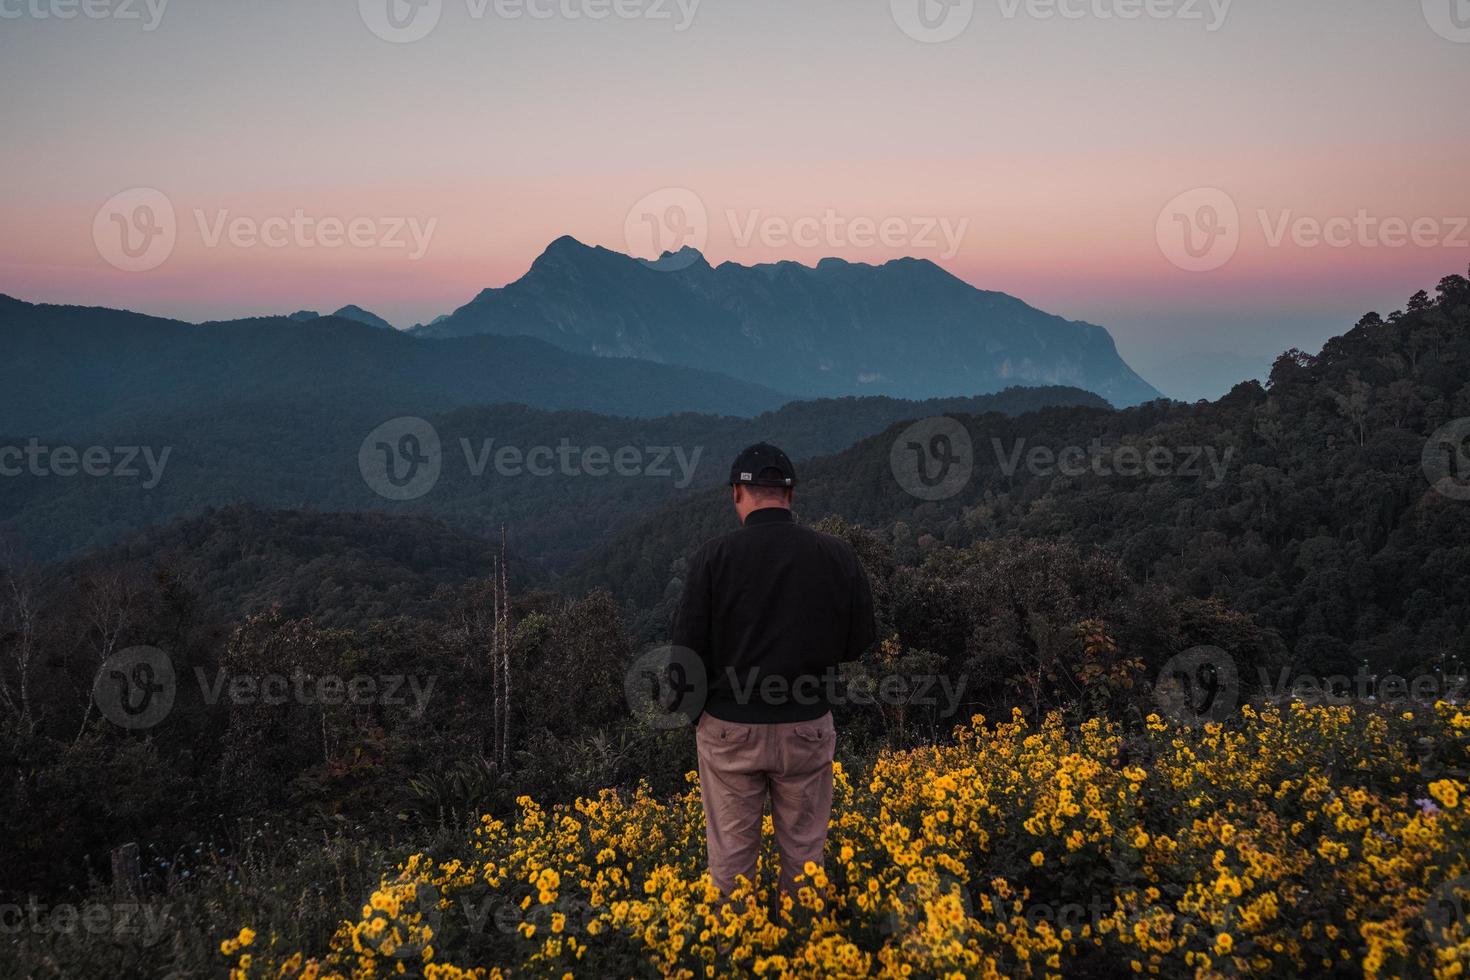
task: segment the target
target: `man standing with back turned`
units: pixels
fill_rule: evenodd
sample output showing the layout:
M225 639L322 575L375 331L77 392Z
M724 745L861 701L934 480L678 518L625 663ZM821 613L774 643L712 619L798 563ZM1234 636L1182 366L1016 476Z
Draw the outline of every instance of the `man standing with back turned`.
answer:
M709 868L715 885L728 896L741 875L753 882L760 848L762 811L769 793L780 862L782 891L795 892L794 879L809 861L821 867L831 808L835 731L827 695L837 664L857 659L876 638L873 603L867 579L852 549L844 541L795 524L791 511L796 475L787 455L764 442L741 451L731 470L732 501L743 528L704 544L690 559L684 591L673 621L672 643L695 652L704 663L709 692L696 731L700 784L706 820Z

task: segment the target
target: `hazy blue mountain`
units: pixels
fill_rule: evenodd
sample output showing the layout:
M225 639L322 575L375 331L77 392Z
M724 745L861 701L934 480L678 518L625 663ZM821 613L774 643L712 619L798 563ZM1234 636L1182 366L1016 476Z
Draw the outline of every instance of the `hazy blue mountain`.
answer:
M317 319L321 316L319 312L311 310L300 310L288 315L287 318L293 321L300 322L305 322Z
M349 304L331 314L338 318L351 320L382 329L395 329L390 323L373 313L353 304Z
M928 260L900 259L878 266L825 258L812 268L791 261L747 267L728 262L714 268L692 248L650 263L563 236L552 243L522 278L502 288L485 290L446 318L413 329L421 337L455 337L482 334L533 336L579 353L651 360L719 371L808 397L859 394L925 398L993 392L1014 385L1070 385L1091 391L1122 407L1162 397L1122 360L1105 328L1044 313L1009 295L974 288Z
M750 417L791 400L772 389L707 372L629 359L612 360L580 355L529 337L478 337L432 341L335 317L313 319L309 330L287 316L196 325L117 310L30 304L0 295L0 362L6 367L6 383L0 386L0 432L6 437L27 437L65 430L93 434L117 419L196 413L220 406L310 401L352 416L424 414L470 404L515 402L546 409L578 409L625 416L651 416L688 410Z

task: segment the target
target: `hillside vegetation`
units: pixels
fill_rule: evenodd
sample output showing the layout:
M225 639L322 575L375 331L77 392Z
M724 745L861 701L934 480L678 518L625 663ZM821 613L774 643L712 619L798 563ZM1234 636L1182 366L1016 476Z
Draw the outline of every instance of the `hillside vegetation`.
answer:
M1298 705L1288 710L1250 711L1229 728L1179 729L1151 715L1142 741L1130 744L1118 726L1097 719L1068 730L1054 714L1030 725L1020 714L992 724L977 716L945 747L881 755L872 766L838 773L826 871L809 864L797 894L778 903L767 888L745 889L725 906L704 870L703 817L697 788L665 803L646 794L606 792L549 810L524 797L511 818L485 817L470 840L440 855L415 854L385 878L323 949L294 949L297 923L269 915L251 920L221 946L238 979L421 976L435 980L513 976L1030 977L1143 975L1213 977L1459 976L1470 955L1467 921L1449 912L1470 887L1470 786L1454 779L1434 780L1422 802L1411 798L1418 766L1404 749L1410 721L1442 740L1470 730L1470 715L1449 705L1404 717ZM764 869L775 862L768 829Z
M1295 664L1321 673L1356 672L1365 662L1375 671L1454 670L1470 648L1470 503L1432 488L1424 466L1427 450L1451 487L1470 484L1470 450L1453 422L1470 417L1470 283L1454 275L1441 281L1435 298L1421 292L1387 319L1373 313L1315 355L1289 350L1276 361L1266 385L1245 382L1220 401L1190 405L1160 402L1118 412L1081 408L1043 410L1020 418L956 415L973 445L974 469L967 483L950 499L925 502L906 492L892 474L890 452L904 424L801 468L796 510L808 521L834 515L875 528L904 564L981 542L1045 540L1106 549L1133 578L1164 583L1191 597L1217 599L1280 637ZM644 635L658 635L680 586L682 560L700 542L729 528L728 504L718 491L678 501L633 523L572 577L573 589L605 585L641 616ZM1168 463L1157 472L1118 473L1156 449ZM1053 461L1069 446L1086 454L1070 475ZM1024 460L1040 446L1054 460L1035 469ZM957 650L952 637L935 652Z
M1470 732L1463 686L1470 570L1466 443L1451 422L1470 417L1470 281L1453 276L1386 319L1371 315L1317 355L1284 354L1265 386L1242 385L1219 403L1112 411L1089 402L1022 415L957 414L974 447L994 436L1048 446L1213 447L1228 464L1222 479L1003 471L984 460L954 497L924 503L901 487L889 452L910 419L841 453L802 462L801 518L853 545L872 583L881 640L842 675L848 692L899 680L895 696L844 699L835 709L844 779L828 868L786 917L760 893L726 913L713 907L698 873L692 738L633 710L626 685L672 601L685 548L731 523L726 489L713 485L631 527L573 580L538 589L517 540L411 514L356 515L220 510L57 567L6 558L0 571L1 902L151 909L159 928L100 941L76 930L27 930L2 940L23 976L197 974L233 969L246 976L491 976L490 964L520 975L688 975L705 969L804 974L1016 975L1460 975L1470 962L1464 915ZM176 679L169 708L145 725L115 722L95 692L116 686L115 654L153 646ZM775 436L840 438L842 412L797 405L760 423ZM399 697L261 699L262 677L305 687L359 679ZM630 422L596 418L592 432L661 439L683 418ZM1365 684L1330 697L1296 682L1341 672ZM475 431L473 408L437 420L449 436ZM909 405L850 404L865 425ZM749 434L738 419L713 421L733 444Z
M1047 405L1106 406L1097 396L1072 388L1013 389L993 395L919 403L879 397L797 402L750 418L689 412L645 418L499 404L439 408L440 400L416 404L370 386L332 401L331 389L309 386L291 395L237 403L199 404L167 411L168 400L141 391L132 405L151 414L89 424L71 435L38 440L41 447L105 447L120 470L127 460L134 478L47 473L50 457L41 457L41 474L31 473L25 460L5 460L21 472L0 479L0 534L8 533L37 561L77 556L153 527L219 507L246 505L266 510L367 511L434 517L472 537L496 536L507 525L523 570L551 577L606 540L629 519L693 489L718 483L738 449L764 438L782 440L796 459L835 452L902 419L937 411L996 411L1013 415ZM381 454L380 441L397 451L397 440L370 435L397 414L422 419L408 424L438 439L436 450L424 435L423 452L432 481L414 499L390 500L363 476L361 453ZM556 455L538 476L523 461L538 447ZM25 448L32 436L0 430L0 447ZM515 468L500 467L496 455L509 446L522 462ZM610 463L620 451L630 452L633 465L620 473ZM561 401L575 405L586 396L570 383ZM148 455L113 453L113 447L144 447ZM352 329L374 337L385 332L356 324ZM394 340L430 346L452 342ZM321 329L315 321L296 330Z

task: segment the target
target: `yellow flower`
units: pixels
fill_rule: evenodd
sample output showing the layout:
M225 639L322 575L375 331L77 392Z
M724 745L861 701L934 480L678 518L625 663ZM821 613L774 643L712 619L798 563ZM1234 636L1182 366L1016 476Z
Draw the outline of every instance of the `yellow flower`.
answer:
M1461 787L1456 781L1445 779L1430 784L1428 788L1432 796L1446 809L1455 809L1459 803Z

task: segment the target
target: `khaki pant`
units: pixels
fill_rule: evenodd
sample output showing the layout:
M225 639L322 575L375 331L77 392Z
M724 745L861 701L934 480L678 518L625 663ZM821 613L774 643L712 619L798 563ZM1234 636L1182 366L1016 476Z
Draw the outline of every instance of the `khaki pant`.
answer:
M774 724L746 724L722 721L705 713L696 728L700 785L706 820L709 866L714 884L728 896L741 875L753 881L760 849L763 806L769 793L780 862L782 890L795 891L794 879L809 860L822 867L832 799L835 729L830 713L809 722Z

